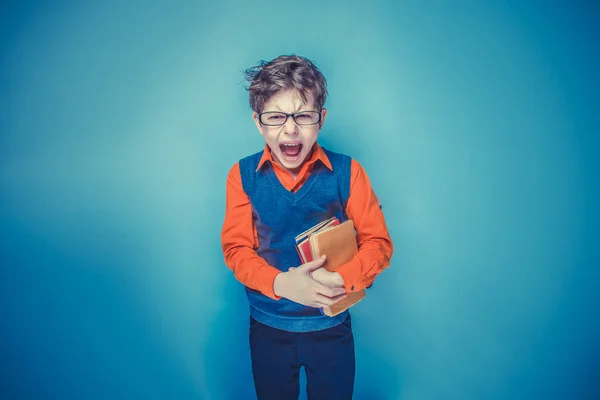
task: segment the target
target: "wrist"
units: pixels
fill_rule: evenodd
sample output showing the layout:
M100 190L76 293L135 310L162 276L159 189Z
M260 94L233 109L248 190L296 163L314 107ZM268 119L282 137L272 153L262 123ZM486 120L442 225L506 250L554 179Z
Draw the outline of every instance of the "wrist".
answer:
M285 284L285 276L288 274L284 272L279 272L276 276L273 283L273 291L276 296L280 297L284 297L283 295Z

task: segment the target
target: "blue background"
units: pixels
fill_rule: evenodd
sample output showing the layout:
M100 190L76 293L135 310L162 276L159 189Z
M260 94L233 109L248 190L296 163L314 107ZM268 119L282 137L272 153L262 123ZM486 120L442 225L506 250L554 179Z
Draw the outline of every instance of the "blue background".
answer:
M382 204L396 249L390 268L379 277L366 300L353 310L357 355L356 399L600 399L599 180L599 8L596 2L467 1L453 2L195 2L174 4L105 2L3 2L0 8L0 333L0 392L4 399L246 399L254 398L247 340L248 311L243 289L223 263L219 235L224 214L226 174L237 159L261 149L264 144L252 121L241 71L261 60L295 52L315 60L329 81L328 117L319 142L335 151L349 153L365 166Z

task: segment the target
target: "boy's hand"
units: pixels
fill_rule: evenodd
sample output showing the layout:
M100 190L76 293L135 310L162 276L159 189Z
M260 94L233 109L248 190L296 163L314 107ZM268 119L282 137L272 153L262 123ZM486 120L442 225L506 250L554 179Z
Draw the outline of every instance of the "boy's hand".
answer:
M329 287L319 282L311 277L311 273L321 267L326 257L321 258L304 264L296 268L292 268L287 272L278 274L275 279L274 284L274 291L277 296L284 297L296 302L304 305L318 308L331 305L346 297L344 287Z
M324 267L320 267L311 273L312 278L321 283L331 288L342 287L344 286L344 281L340 274L336 272L331 272L327 271Z

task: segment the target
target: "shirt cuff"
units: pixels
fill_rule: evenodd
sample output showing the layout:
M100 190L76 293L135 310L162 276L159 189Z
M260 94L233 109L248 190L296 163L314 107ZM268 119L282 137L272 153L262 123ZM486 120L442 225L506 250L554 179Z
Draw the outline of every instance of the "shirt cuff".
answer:
M266 296L272 299L277 300L281 299L281 297L274 294L274 282L275 278L281 271L269 265L264 267L265 270L258 283L258 289Z
M362 281L361 266L360 261L357 256L352 260L336 269L335 273L336 272L340 274L344 282L344 287L347 293L355 292L364 289L364 284Z

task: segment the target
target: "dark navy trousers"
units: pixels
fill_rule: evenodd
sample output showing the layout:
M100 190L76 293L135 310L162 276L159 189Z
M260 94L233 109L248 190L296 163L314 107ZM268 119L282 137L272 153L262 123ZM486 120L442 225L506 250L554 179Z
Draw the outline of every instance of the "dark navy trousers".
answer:
M319 331L297 333L285 331L267 326L250 317L250 326L249 333L253 375L258 400L297 400L299 396L299 375L301 366L305 367L307 382L307 396L309 400L351 400L353 391L355 374L355 361L354 340L350 315L345 321L334 327Z

